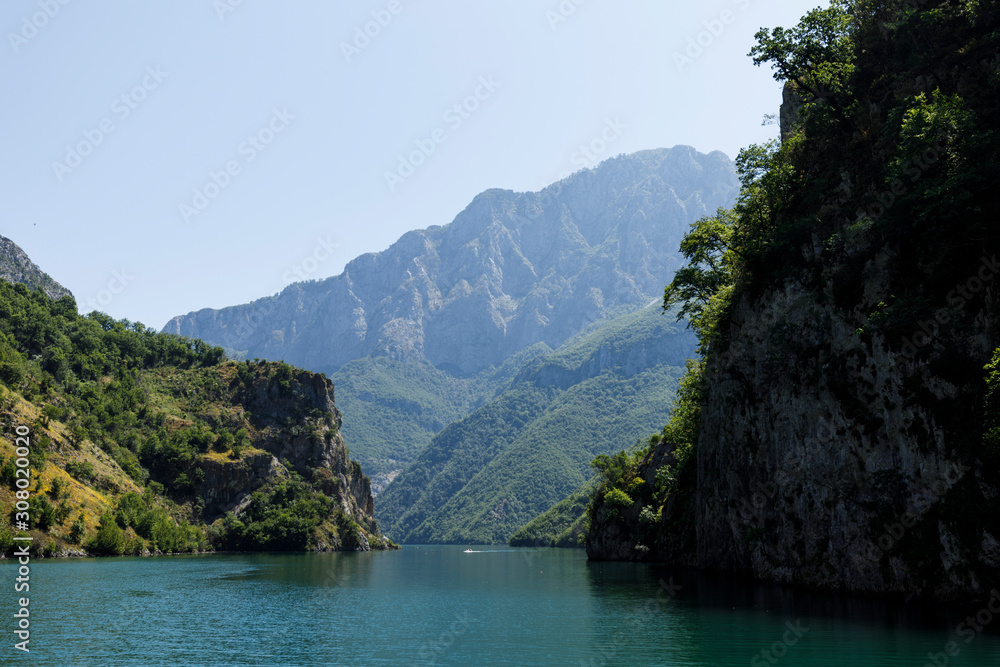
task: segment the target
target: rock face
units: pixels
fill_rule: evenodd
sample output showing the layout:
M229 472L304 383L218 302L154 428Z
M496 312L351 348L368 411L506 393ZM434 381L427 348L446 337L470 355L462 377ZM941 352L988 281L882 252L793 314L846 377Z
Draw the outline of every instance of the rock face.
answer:
M737 263L731 292L716 293L722 303L702 344L707 349L697 417L691 417L696 474L678 487L664 474L663 495L681 489L692 498L683 509L664 507L659 527L668 535L687 535L677 543L644 541L633 503L617 522L599 522L591 536L595 557L665 559L821 589L982 601L1000 584L1000 304L998 296L1000 133L995 98L981 86L996 73L996 23L969 5L947 26L893 5L861 3L850 20L851 73L839 91L823 88L799 101L787 86L782 111L783 143L765 177L747 181L727 251L750 260ZM924 20L925 44L901 46L905 31ZM881 29L853 31L871 9L880 15ZM633 500L615 487L605 494L616 511ZM945 65L924 45L959 55ZM832 62L809 63L819 71ZM890 57L884 45L900 46Z
M802 101L797 91L796 86L792 83L786 81L782 91L782 101L779 112L779 129L782 140L786 140L792 136L793 130L793 126L798 122L802 107Z
M13 283L22 283L33 289L42 288L51 299L57 299L67 296L73 297L71 292L54 280L34 263L19 246L6 237L0 236L0 279Z
M981 387L956 384L924 359L913 358L877 338L870 345L857 335L857 319L799 287L787 285L753 302L744 299L734 310L733 330L739 334L729 351L712 362L698 449L697 560L704 566L746 572L765 579L868 592L923 592L945 597L976 591L998 578L997 521L967 514L1000 500L996 479L980 461L958 454L983 396ZM952 342L967 360L987 360L1000 339L983 330L967 332ZM775 333L795 330L794 339L783 337L779 346Z
M426 359L440 369L466 376L500 363L519 350L542 341L554 349L588 324L609 314L640 307L662 292L664 283L680 264L679 241L692 221L731 202L739 186L731 162L721 153L701 154L688 147L681 146L614 158L534 194L491 189L481 194L447 226L409 232L384 252L364 255L350 262L342 275L319 282L293 284L276 296L221 310L204 310L173 318L163 330L200 339L255 357L281 359L298 366L331 373L351 360L379 354L400 360Z
M240 461L205 461L202 466L205 476L197 494L205 503L204 515L211 521L230 511L238 512L249 498L251 493L264 486L267 482L279 477L289 478L288 470L271 454L255 454L243 457Z
M344 514L363 528L351 537L352 543L322 545L322 549L370 550L372 539L379 544L383 542L374 514L374 502L370 482L357 462L350 460L340 429L342 418L334 403L334 385L325 376L280 364L262 363L254 365L253 371L236 375L229 386L233 393L232 403L240 405L255 432L254 447L264 452L249 453L238 460L205 460L201 466L205 476L196 494L204 501L204 518L210 522L229 512L239 513L248 503L253 492L273 481L290 478L294 472L312 482L338 504Z

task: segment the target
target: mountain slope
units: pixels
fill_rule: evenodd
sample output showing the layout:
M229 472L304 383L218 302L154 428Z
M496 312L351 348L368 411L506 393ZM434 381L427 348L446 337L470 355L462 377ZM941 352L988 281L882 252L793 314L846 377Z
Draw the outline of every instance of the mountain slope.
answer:
M595 454L611 452L620 442L646 438L665 419L673 388L687 358L693 354L694 337L653 305L602 325L527 365L504 392L463 420L445 428L403 473L380 495L377 515L387 534L403 542L504 543L516 529L582 485L590 475L589 465Z
M621 308L635 309L660 294L665 279L679 266L678 243L691 221L731 201L737 186L731 162L720 152L704 155L683 146L612 158L595 169L581 171L537 194L492 190L482 193L448 225L409 232L384 252L364 255L350 262L340 276L317 282L293 284L276 296L220 310L208 309L173 318L163 330L203 340L256 357L276 359L331 374L351 360L375 354L403 360L424 359L451 374L469 376L491 365L498 366L514 352L541 341L555 348L589 324Z
M70 291L58 283L31 261L25 252L15 243L6 237L0 236L0 279L12 283L23 283L31 289L42 289L51 299L58 299L67 296L72 296Z
M338 391L338 404L347 416L342 431L354 454L372 476L373 493L377 494L424 449L434 436L449 424L460 420L492 398L507 385L524 364L552 349L539 342L514 354L498 368L490 367L469 378L453 376L423 361L399 361L385 357L367 357L349 362L330 377Z
M616 157L533 194L491 190L480 195L448 225L409 232L384 252L365 255L350 262L340 276L321 281L292 284L279 295L220 310L204 310L174 318L163 330L206 340L249 357L277 359L330 374L338 389L338 401L346 413L344 434L353 454L372 475L376 494L411 462L446 425L462 419L501 392L524 363L559 346L588 327L635 310L656 299L680 262L679 242L693 220L731 202L738 186L732 164L722 153L701 154L686 146Z
M270 362L236 364L224 361L221 348L149 330L137 323L117 322L105 315L79 316L71 296L54 301L41 292L0 280L0 417L7 427L0 437L0 510L6 517L16 502L14 481L28 471L31 483L25 491L31 509L20 532L30 531L36 552L54 553L82 547L92 554L115 555L148 551L353 549L388 548L374 520L371 488L359 465L348 459L330 381L321 375ZM0 549L11 547L12 537L7 524L0 528Z
M510 546L535 546L574 548L582 548L588 525L587 508L595 489L593 483L589 482L570 495L530 521L515 532L509 539Z

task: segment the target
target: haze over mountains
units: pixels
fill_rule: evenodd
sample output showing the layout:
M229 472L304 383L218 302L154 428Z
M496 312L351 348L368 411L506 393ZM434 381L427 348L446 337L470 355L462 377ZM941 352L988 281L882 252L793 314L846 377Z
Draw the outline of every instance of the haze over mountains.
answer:
M406 360L426 359L438 368L464 377L501 363L516 351L542 341L554 348L589 324L610 314L641 306L660 293L679 263L678 243L691 221L731 201L738 186L731 162L721 153L701 154L686 146L613 157L595 169L583 170L536 194L491 189L481 194L448 225L409 232L384 252L363 255L350 262L341 275L320 281L292 284L278 295L219 310L206 309L171 319L163 331L200 338L233 350L331 373L350 361L370 355Z
M436 463L425 462L384 505L383 525L397 524L403 511L431 501L442 506L489 466L500 466L489 475L524 480L525 458L502 452L530 432L529 425L560 406L566 392L585 392L573 405L594 407L602 395L608 408L617 411L617 427L607 423L596 440L580 444L566 460L530 479L553 488L541 494L520 490L517 510L484 533L474 522L445 532L429 529L426 507L397 525L397 540L423 524L419 538L454 541L476 534L499 540L578 486L594 453L616 450L663 426L675 371L694 350L694 339L668 316L630 316L658 299L682 260L678 247L691 222L732 202L739 185L732 162L720 152L704 155L687 146L615 157L533 194L491 189L481 194L448 225L409 232L384 252L362 255L348 264L341 275L320 281L293 284L277 295L219 310L206 309L173 318L163 330L221 345L233 355L281 360L330 375L335 383L346 441L379 491L426 450ZM514 395L531 407L515 426L494 438L482 420L485 411L508 412ZM512 493L488 484L476 490L476 507L502 503ZM443 441L449 424L465 434L459 441ZM446 522L451 525L464 510L453 508ZM656 341L657 336L678 336L676 341ZM538 386L545 395L526 398ZM557 447L545 458L560 457Z

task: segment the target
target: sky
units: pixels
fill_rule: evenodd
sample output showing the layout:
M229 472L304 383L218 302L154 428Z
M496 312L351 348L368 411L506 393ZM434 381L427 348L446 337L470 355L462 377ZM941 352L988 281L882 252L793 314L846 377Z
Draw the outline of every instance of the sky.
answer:
M246 302L278 292L293 281L332 277L357 255L384 250L406 231L448 223L486 188L536 191L570 173L623 153L682 144L735 157L740 148L778 136L764 115L777 113L781 90L768 67L755 67L748 55L759 27L791 27L816 1L706 0L700 3L592 0L361 0L353 2L237 0L5 0L0 7L0 156L0 234L19 244L41 268L73 292L83 313L96 309L159 329L174 315Z

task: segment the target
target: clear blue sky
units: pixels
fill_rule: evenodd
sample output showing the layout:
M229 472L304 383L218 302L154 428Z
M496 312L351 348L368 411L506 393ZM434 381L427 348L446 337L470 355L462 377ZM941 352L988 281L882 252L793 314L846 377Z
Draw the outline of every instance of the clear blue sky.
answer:
M620 153L684 144L734 157L741 147L776 136L776 126L762 126L763 115L777 112L781 86L746 57L758 27L791 26L817 2L714 1L670 4L661 0L510 0L487 2L383 0L349 2L238 0L103 0L5 0L0 8L0 75L1 233L17 242L45 271L72 290L85 311L88 303L112 315L160 328L172 316L205 307L224 307L275 293L297 277L323 278L340 273L345 263L362 253L383 250L407 230L450 222L479 192L492 187L535 191L567 173Z

